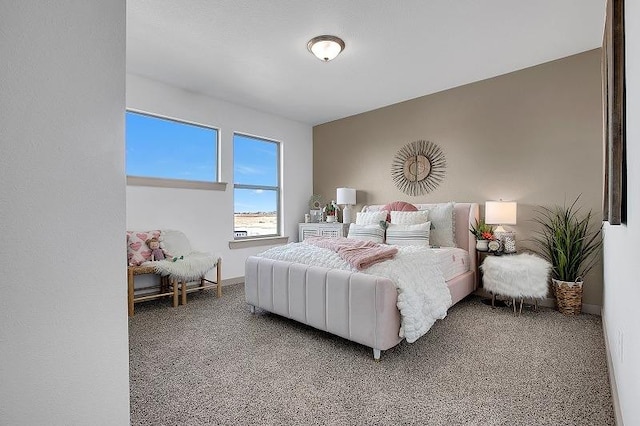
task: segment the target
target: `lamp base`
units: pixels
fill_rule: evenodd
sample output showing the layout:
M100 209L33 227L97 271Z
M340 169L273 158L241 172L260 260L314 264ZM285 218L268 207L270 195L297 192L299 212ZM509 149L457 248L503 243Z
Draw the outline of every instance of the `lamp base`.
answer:
M349 205L345 205L342 212L343 217L343 221L341 221L345 224L349 224L352 223L353 219L353 208Z

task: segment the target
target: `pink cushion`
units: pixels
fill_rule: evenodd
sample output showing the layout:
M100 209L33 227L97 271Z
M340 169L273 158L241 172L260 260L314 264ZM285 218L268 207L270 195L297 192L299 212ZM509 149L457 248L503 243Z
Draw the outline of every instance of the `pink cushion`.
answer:
M383 207L382 210L386 210L390 212L393 211L418 211L417 207L410 203L402 201L395 201L388 204ZM390 214L387 214L387 221L389 222L391 221Z
M151 231L127 231L127 249L128 265L133 266L138 266L151 258L151 249L147 246L146 241L151 238L160 238L160 230L153 230Z

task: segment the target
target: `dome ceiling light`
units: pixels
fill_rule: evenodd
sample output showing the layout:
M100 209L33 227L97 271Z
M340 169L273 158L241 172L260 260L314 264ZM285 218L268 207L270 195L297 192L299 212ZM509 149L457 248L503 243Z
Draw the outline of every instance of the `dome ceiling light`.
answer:
M312 38L307 45L308 50L312 53L319 59L325 62L327 62L335 58L345 48L345 44L343 40L335 36L327 35L323 35Z

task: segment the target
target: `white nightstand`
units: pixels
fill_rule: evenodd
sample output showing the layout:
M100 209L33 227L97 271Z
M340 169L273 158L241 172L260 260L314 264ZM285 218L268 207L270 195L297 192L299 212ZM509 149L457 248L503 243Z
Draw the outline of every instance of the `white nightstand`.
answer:
M319 223L299 223L299 242L303 241L307 237L319 236L334 237L346 237L348 234L349 224L345 224L336 222L333 223L321 222Z

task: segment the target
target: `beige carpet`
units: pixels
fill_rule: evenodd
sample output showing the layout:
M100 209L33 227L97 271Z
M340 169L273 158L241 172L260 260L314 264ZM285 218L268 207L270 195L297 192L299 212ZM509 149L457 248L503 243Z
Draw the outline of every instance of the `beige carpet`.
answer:
M370 349L286 319L260 311L252 316L245 305L243 284L224 288L222 299L216 299L213 292L190 294L188 305L171 308L168 300L136 304L136 315L130 321L130 360L131 420L133 425L280 425L295 424L362 425L367 424L482 425L614 425L601 321L597 316L566 317L548 308L534 313L530 308L515 318L508 308L491 309L474 296L458 304L424 336L411 345L405 342L382 354L381 363L374 363Z

